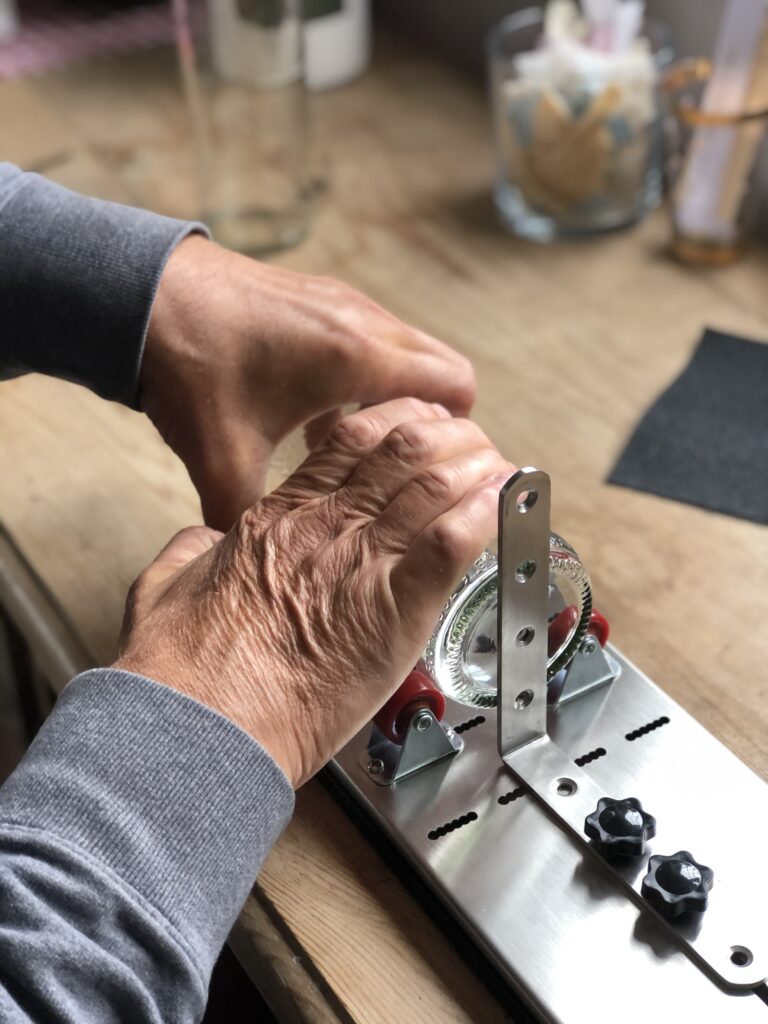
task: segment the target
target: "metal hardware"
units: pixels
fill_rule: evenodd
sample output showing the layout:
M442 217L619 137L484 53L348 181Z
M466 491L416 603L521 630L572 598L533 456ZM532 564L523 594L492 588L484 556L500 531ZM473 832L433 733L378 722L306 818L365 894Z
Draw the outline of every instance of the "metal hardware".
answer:
M422 710L415 716L413 724L414 728L417 732L423 732L429 729L434 719L433 715Z
M423 707L412 715L402 745L391 743L375 728L371 734L365 750L360 757L360 763L374 782L381 786L389 786L411 774L457 753L463 749L463 741L449 728L443 728L430 709Z
M527 559L537 559L549 536L549 479L542 471L523 469L513 476L500 494L499 535L500 584L498 685L500 706L499 752L505 763L583 847L596 856L583 835L583 824L605 794L587 773L573 763L548 734L540 708L546 708L546 648L531 655L516 642L522 628L538 633L546 621L546 605L542 608L540 589L527 590L525 585L515 585L514 566ZM722 956L723 937L732 927L752 936L754 959L747 975L768 977L768 940L765 936L765 923L748 899L742 902L739 896L739 865L742 842L736 841L726 864L715 864L717 871L726 871L713 903L713 911L696 931L670 928L670 934L703 968L714 973L724 983L739 986L748 985L744 971ZM641 880L636 869L620 869L607 860L602 863L638 905L642 907ZM697 830L704 846L712 830L711 813L703 814ZM673 831L689 798L685 784L678 789L679 808L674 811ZM538 499L521 515L528 495L545 496L540 508ZM642 780L627 790L645 799ZM520 708L520 693L530 695Z
M620 670L618 664L610 659L594 636L588 635L583 641L568 667L562 671L562 678L556 677L549 683L548 698L550 704L563 704L594 689L615 681L618 677Z
M547 565L540 548L541 532L548 534L549 481L539 471L522 471L505 487L500 515L500 612L504 634L498 641L500 707L484 709L485 722L466 734L464 753L412 775L404 787L381 784L359 766L401 750L363 729L338 755L331 767L373 819L387 832L489 958L544 1019L561 1024L609 1024L620 1005L623 1024L667 1019L670 1006L681 1007L698 1024L768 1024L768 891L754 884L756 857L768 839L768 791L762 781L611 646L582 644L567 691L564 678L560 701L546 708L546 663L535 643L546 631L546 606L533 584L530 564ZM706 913L665 920L639 895L649 858L671 850L692 851L715 871ZM602 797L637 797L658 819L658 840L649 836L645 855L610 863L586 842L581 830ZM467 706L449 697L444 721L456 726L466 720ZM416 733L412 719L406 740L453 734L432 722L425 734ZM470 815L473 826L440 833L439 825ZM641 999L626 1000L627 992L643 993ZM527 568L512 587L518 565ZM619 685L604 685L621 673ZM600 749L598 759L584 756Z
M497 643L498 743L501 757L546 736L547 694L547 618L549 583L548 577L550 482L546 473L532 469L524 469L517 472L502 489L499 500L499 594ZM516 571L521 565L543 567L530 573Z
M588 854L530 793L512 801L505 799L520 783L499 761L494 708L483 711L486 722L463 734L464 751L408 778L405 785L381 786L359 767L367 763L370 728L361 731L335 758L334 773L401 850L504 976L529 999L544 1019L562 1024L608 1024L616 1018L610 1007L622 1006L622 1024L669 1020L670 1006L685 1006L687 1018L700 1024L768 1024L768 1006L749 991L764 985L768 897L745 869L745 851L765 850L767 816L744 812L768 806L768 793L764 782L609 644L607 654L621 667L621 681L549 710L548 733L566 759L558 776L574 780L580 789L569 797L556 797L581 828L598 800L580 814L581 778L585 773L600 796L634 794L658 819L658 837L649 842L647 854L621 869L639 886L651 854L689 849L716 872L708 907L698 926L716 952L717 970L728 974L727 983L718 985L671 939L670 928L649 909L644 912L616 886L602 859ZM473 810L479 815L471 826L430 841L427 831ZM449 699L443 723L455 726L466 720L467 706ZM608 752L579 771L573 760L599 746ZM630 742L624 737L662 717L669 723ZM636 1005L625 1000L628 990L644 993ZM598 989L603 994L598 1008L593 999ZM672 927L698 928L697 922Z

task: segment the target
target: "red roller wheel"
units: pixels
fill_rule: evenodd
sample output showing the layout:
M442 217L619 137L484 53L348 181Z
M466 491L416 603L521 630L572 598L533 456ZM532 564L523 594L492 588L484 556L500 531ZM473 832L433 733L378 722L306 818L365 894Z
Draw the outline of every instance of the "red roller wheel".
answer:
M405 736L411 716L418 708L427 707L440 721L445 713L445 698L442 692L436 688L429 676L424 672L416 669L409 674L401 685L373 719L376 726L392 743L401 744Z
M593 635L598 641L603 648L608 640L610 630L609 623L600 612L594 609L591 614L590 622L588 628L588 633Z
M557 651L564 645L568 637L577 626L579 619L578 608L574 605L568 605L550 621L548 628L548 658L552 658Z

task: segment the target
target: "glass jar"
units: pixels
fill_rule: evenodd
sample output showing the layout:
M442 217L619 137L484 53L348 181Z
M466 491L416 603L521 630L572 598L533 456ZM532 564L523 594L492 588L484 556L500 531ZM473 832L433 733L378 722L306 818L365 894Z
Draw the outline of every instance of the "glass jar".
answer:
M301 0L207 0L200 5L174 0L175 24L182 77L198 146L202 196L202 216L221 245L253 255L295 244L307 233L311 192L308 159L307 105L304 84Z
M495 202L503 223L517 235L541 241L608 230L631 224L661 199L661 131L656 85L657 69L672 57L663 31L656 26L646 27L647 47L626 52L621 58L575 46L563 54L540 47L544 28L544 12L531 7L504 18L488 35L488 59L497 163Z
M458 702L481 708L495 707L497 702L498 562L496 554L486 551L472 566L447 603L422 657L422 665L439 689ZM550 681L569 663L589 627L592 611L591 585L587 573L573 548L559 535L551 533L549 561L549 610L550 620L547 676Z

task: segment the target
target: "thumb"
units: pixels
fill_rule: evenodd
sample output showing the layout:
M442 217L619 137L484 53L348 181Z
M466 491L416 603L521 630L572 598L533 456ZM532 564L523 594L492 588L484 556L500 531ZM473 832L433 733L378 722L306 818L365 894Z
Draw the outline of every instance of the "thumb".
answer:
M204 526L195 526L184 529L175 535L137 579L129 590L125 615L121 632L119 650L123 655L132 626L136 618L141 616L142 610L147 607L151 608L157 597L162 595L166 582L175 574L213 548L224 534Z

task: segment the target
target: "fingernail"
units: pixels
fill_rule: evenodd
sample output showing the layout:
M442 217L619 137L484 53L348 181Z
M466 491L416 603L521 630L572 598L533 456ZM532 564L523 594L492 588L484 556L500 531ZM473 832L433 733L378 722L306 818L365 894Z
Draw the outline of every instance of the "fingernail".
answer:
M451 414L446 407L439 403L432 403L432 407L437 413L440 418L451 418Z

